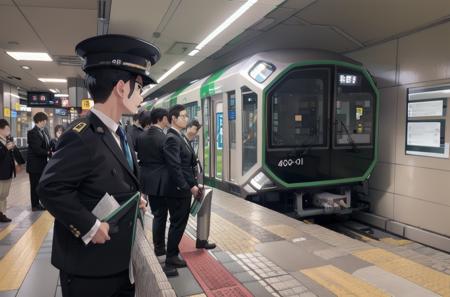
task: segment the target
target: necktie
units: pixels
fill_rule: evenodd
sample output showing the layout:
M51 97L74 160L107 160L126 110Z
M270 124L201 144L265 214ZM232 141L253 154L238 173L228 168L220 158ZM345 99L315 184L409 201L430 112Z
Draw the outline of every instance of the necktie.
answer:
M45 131L43 129L41 130L40 131L45 141L47 146L49 146L49 140L47 135Z
M115 133L118 134L118 135L120 139L122 150L130 168L133 170L134 170L133 162L131 153L127 140L124 130L120 125Z

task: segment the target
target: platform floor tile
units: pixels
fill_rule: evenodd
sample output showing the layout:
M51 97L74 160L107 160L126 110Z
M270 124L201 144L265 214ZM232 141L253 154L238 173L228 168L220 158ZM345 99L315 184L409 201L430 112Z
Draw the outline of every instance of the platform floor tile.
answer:
M404 297L436 297L440 296L405 279L384 270L375 266L371 266L369 267L363 268L356 271L353 275L379 288L381 288L393 296Z
M383 269L410 281L418 285L443 296L450 296L450 276L405 258L399 256L393 253L380 249L372 249L365 251L355 252L354 255Z
M337 268L331 265L326 265L320 267L302 270L300 271L338 296L346 296L365 297L369 296L374 297L385 297L391 295L372 285Z

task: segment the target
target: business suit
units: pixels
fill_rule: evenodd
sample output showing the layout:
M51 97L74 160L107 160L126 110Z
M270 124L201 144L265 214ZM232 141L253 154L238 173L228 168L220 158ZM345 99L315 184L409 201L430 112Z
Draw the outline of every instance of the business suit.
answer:
M144 132L144 129L141 127L137 126L133 124L132 126L127 129L127 133L128 141L133 144L134 147L136 147L136 143L139 136L140 135Z
M83 295L87 286L93 286L88 290L92 296L110 296L106 290L115 289L119 283L128 281L128 270L130 261L134 211L129 212L119 220L115 232L110 229L111 240L104 244L91 244L85 245L82 239L94 225L97 219L91 212L106 192L112 195L121 205L139 190L138 169L134 151L131 144L133 169L128 163L120 147L108 128L94 113L90 112L86 117L75 122L59 139L58 149L50 160L41 178L38 192L44 205L55 218L52 254L52 264L61 271L61 278L66 290L71 290L71 296L79 296Z
M188 221L191 198L191 194L190 189L198 184L195 175L196 161L195 154L191 147L179 132L172 128L167 131L167 137L164 146L164 153L170 178L168 185L163 193L166 197L170 215L170 225L167 246L167 258L177 256L179 252L178 245L181 239Z
M141 191L148 196L152 213L154 217L152 225L153 241L155 252L158 256L165 254L165 232L168 210L166 200L163 194L166 190L169 180L164 152L164 145L166 136L162 129L156 126L152 126L138 136L136 143L136 150L139 160L141 175Z
M47 161L50 155L50 138L46 130L44 130L36 126L27 132L27 140L28 144L27 159L26 170L29 175L30 182L31 204L32 208L37 208L40 206L39 201L39 197L36 191L36 189L39 183L39 180L46 165L47 165Z

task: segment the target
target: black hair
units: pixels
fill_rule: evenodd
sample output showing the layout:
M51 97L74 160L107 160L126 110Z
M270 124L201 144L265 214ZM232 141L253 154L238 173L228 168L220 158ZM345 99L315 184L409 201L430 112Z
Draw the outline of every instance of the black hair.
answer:
M197 131L198 129L199 131L202 126L197 119L194 119L192 120L188 123L186 128L189 128L193 126L197 127Z
M56 138L56 133L60 130L62 130L62 133L64 133L65 129L63 125L56 125L54 128L54 133Z
M178 118L180 114L180 112L186 109L183 105L179 104L177 104L170 108L169 113L169 117L168 119L171 124L172 122L172 117Z
M7 120L5 119L0 119L0 129L4 129L6 126L10 126Z
M135 113L137 114L133 114L132 119L134 121L138 121L141 113Z
M150 111L145 110L139 113L139 121L140 125L144 128L150 125L151 125L151 115Z
M162 121L164 117L170 118L169 117L169 113L166 109L160 108L154 108L151 112L151 123L153 124L157 124L158 121Z
M42 112L38 112L33 116L33 120L35 124L36 124L43 121L48 120L48 117L46 113Z
M121 80L125 82L130 81L130 93L128 96L130 98L134 90L135 85L136 75L124 70L107 68L97 68L88 71L90 72L86 75L85 83L86 87L89 91L93 98L94 103L104 103L108 98L111 94L113 89L117 83Z

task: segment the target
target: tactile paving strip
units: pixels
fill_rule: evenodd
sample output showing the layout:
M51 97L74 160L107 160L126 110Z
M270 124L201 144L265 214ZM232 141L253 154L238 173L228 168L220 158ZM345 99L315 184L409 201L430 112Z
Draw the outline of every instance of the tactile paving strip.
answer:
M224 266L213 258L210 254L203 250L197 250L194 245L194 241L187 236L183 236L180 246L181 253L193 275L207 296L221 297L222 296L230 297L237 296L248 297L253 296L239 281L234 278Z

